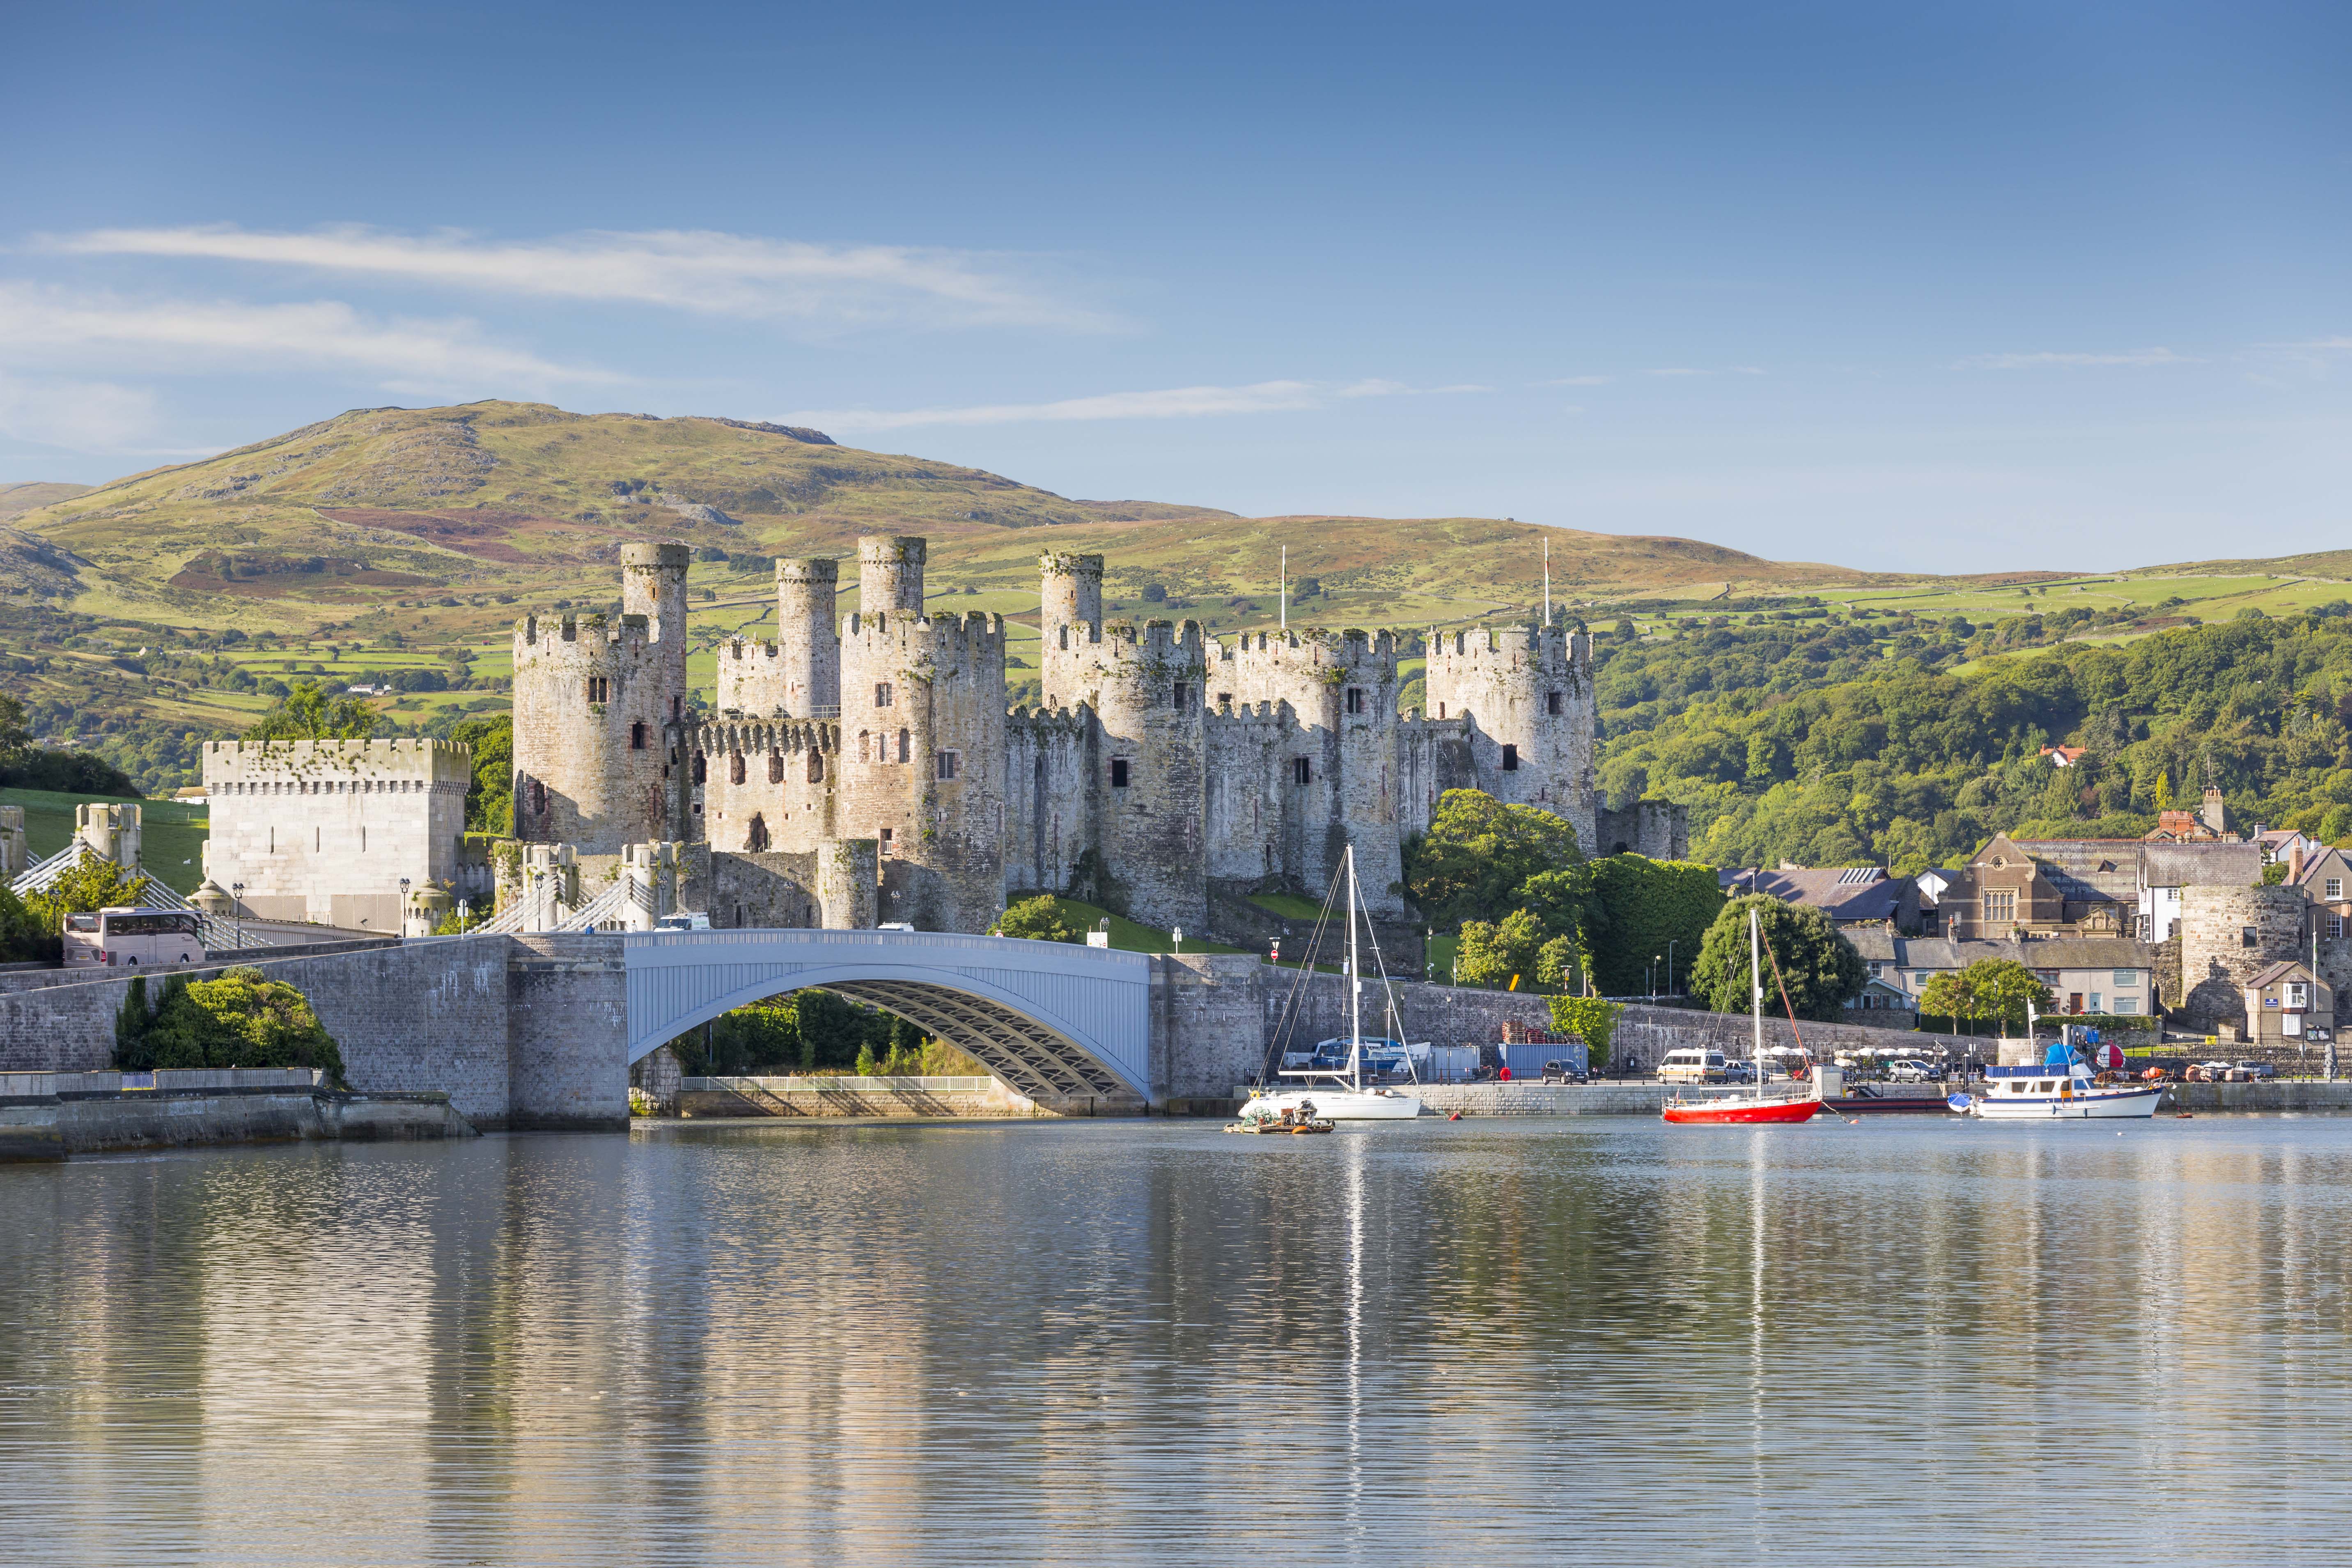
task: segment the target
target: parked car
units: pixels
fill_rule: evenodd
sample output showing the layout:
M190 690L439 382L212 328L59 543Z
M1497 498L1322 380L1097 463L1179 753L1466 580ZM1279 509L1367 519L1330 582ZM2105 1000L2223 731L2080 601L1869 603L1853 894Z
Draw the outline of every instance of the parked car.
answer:
M1755 1067L1752 1062L1743 1059L1733 1059L1727 1062L1725 1071L1725 1080L1731 1083L1748 1084L1755 1082Z
M1571 1060L1548 1060L1542 1068L1541 1081L1545 1083L1582 1084L1589 1082L1589 1072L1576 1067Z
M1885 1075L1887 1081L1902 1083L1926 1083L1940 1081L1942 1077L1941 1069L1923 1060L1913 1058L1896 1058L1887 1063Z
M2246 1075L2248 1080L2258 1080L2275 1078L2276 1070L2273 1065L2265 1062L2242 1062L2235 1065L2234 1071Z
M1667 1052L1658 1069L1659 1079L1668 1082L1727 1082L1726 1058L1722 1052L1697 1048L1682 1048Z

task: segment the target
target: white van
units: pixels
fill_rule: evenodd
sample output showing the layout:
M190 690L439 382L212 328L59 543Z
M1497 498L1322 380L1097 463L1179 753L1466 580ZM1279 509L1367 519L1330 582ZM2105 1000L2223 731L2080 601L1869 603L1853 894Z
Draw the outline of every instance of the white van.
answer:
M1663 1082L1700 1083L1720 1083L1727 1080L1727 1058L1721 1050L1685 1048L1668 1052L1659 1066L1658 1076Z

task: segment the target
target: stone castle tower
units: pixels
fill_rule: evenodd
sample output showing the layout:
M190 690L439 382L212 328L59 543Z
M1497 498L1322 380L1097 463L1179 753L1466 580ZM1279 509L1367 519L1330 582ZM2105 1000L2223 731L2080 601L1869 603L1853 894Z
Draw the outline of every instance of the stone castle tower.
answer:
M513 656L515 828L522 840L568 843L591 853L616 853L627 843L677 838L667 732L686 717L686 575L691 552L681 543L632 543L622 548L623 609L616 625L600 614L550 621L531 616L516 626Z
M859 612L837 618L838 566L828 559L779 562L777 638L719 650L718 717L684 711L683 547L630 546L621 623L525 620L516 631L517 835L602 854L651 837L699 840L720 859L795 879L857 864L875 867L875 917L937 930L982 931L1013 895L1069 891L1151 926L1205 933L1251 889L1273 883L1320 893L1352 847L1365 899L1378 916L1406 919L1400 852L1446 788L1469 786L1559 813L1596 853L1595 708L1590 639L1540 627L1431 635L1426 667L1432 711L1399 711L1401 643L1388 632L1289 630L1212 639L1196 621L1107 622L1100 555L1047 552L1040 557L1042 706L1008 710L1003 617L926 613L924 539L872 535L858 542ZM814 887L757 907L836 910Z

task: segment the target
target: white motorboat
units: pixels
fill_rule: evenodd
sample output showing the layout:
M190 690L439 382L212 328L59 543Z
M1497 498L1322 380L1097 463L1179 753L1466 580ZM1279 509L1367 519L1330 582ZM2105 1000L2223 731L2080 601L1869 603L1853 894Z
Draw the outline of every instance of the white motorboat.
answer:
M1281 1069L1276 1077L1292 1082L1286 1087L1256 1089L1238 1113L1244 1121L1277 1119L1287 1110L1300 1116L1339 1121L1381 1121L1415 1119L1423 1112L1420 1098L1397 1088L1364 1084L1366 1045L1361 1027L1362 976L1357 942L1357 923L1361 906L1351 845L1347 849L1343 871L1347 899L1347 979L1349 983L1349 1030L1346 1059L1335 1068Z
M1951 1110L1990 1120L2146 1119L2153 1117L2163 1093L2163 1085L2124 1081L2101 1082L2084 1063L1990 1067L1982 1094L1953 1094L1947 1102Z

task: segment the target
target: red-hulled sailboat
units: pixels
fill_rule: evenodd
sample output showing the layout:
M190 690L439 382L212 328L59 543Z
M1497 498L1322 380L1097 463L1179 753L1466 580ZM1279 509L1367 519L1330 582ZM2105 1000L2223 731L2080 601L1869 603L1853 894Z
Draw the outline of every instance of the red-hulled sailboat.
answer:
M1789 1094L1766 1095L1761 1013L1763 994L1760 979L1760 931L1756 909L1750 908L1751 984L1754 1037L1751 1058L1756 1075L1756 1093L1752 1097L1729 1095L1693 1099L1678 1095L1662 1107L1663 1119L1669 1123L1744 1125L1798 1123L1809 1121L1822 1109L1822 1094L1827 1075L1817 1068L1811 1075L1811 1088L1801 1097Z

